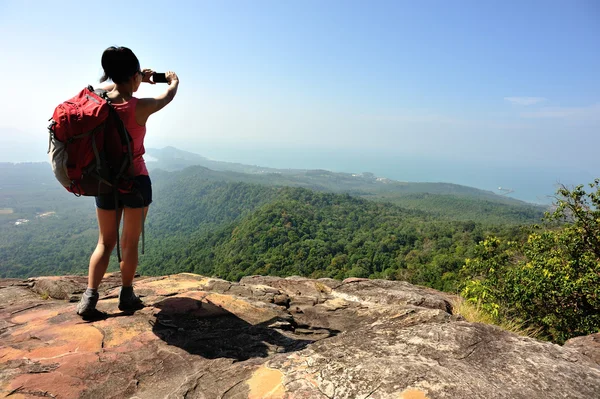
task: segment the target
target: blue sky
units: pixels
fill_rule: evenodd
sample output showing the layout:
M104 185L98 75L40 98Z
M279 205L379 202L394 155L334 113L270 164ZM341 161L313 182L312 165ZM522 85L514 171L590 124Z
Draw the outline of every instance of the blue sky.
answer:
M251 159L245 151L295 149L294 158L316 148L345 153L365 152L456 161L510 163L524 168L562 165L600 176L596 155L600 145L600 1L264 1L178 2L126 1L111 9L100 2L61 2L60 6L45 1L1 1L0 6L1 73L8 92L0 101L0 161L45 159L45 124L55 106L101 76L100 55L108 45L124 45L134 50L144 67L177 71L182 81L176 102L149 121L147 146L173 145L216 158ZM155 95L164 88L158 86L141 88L139 96ZM32 155L23 151L34 146Z

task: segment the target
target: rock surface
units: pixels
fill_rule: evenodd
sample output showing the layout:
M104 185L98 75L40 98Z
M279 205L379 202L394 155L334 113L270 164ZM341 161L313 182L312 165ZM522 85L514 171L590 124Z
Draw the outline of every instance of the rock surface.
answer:
M108 313L108 319L91 322L82 321L75 313L75 302L87 284L84 277L43 277L26 280L0 280L0 396L14 398L239 398L372 398L416 399L453 398L600 398L600 368L595 338L573 340L563 347L512 334L492 326L467 322L452 314L452 307L443 293L405 283L379 280L349 279L342 282L328 279L282 278L257 276L247 277L236 283L189 274L181 274L164 277L135 279L135 291L143 296L147 307L131 315L117 311L118 275L105 277L98 308Z
M564 346L569 348L573 348L577 350L581 353L585 355L589 358L595 363L600 364L600 333L595 333L587 336L581 337L573 338L567 341Z

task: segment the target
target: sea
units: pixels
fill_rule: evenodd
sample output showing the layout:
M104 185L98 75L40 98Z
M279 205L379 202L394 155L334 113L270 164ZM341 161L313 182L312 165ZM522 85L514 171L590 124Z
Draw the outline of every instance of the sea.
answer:
M473 159L467 156L400 153L392 149L382 150L314 147L310 148L287 145L249 145L245 143L211 144L173 141L168 144L185 151L192 152L214 160L282 169L322 169L335 172L356 173L370 172L380 177L409 182L438 182L451 183L474 187L528 202L540 204L550 204L555 201L556 190L561 185L571 186L590 183L600 176L600 164L596 167L585 166L579 162L549 162L543 163L529 159L514 159L509 157L498 160L488 160L484 158ZM20 147L0 149L0 162L28 162L47 161L46 148L36 142L41 147L35 151L19 152Z
M596 178L600 178L600 166L596 171L577 165L541 165L535 162L528 164L522 160L513 160L509 159L492 161L409 154L394 154L383 151L348 149L339 150L331 149L262 148L209 146L194 149L192 145L187 151L195 152L214 160L282 169L322 169L336 172L355 173L370 172L380 177L409 182L438 182L451 183L474 187L528 202L540 204L549 204L554 202L557 189L562 185L569 187L590 183Z

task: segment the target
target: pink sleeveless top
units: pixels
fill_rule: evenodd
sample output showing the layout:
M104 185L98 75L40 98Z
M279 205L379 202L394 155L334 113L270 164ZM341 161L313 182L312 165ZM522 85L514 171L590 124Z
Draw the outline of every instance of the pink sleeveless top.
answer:
M148 176L148 171L143 156L145 152L144 143L144 139L146 132L146 126L141 126L136 122L135 115L135 110L139 99L133 96L128 102L117 104L113 104L113 106L119 115L133 140L133 170L135 176L144 175Z

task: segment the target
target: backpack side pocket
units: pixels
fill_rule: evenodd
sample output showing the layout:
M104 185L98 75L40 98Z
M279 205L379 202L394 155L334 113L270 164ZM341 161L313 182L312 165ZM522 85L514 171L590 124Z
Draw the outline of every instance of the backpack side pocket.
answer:
M66 150L66 143L61 142L57 139L52 131L49 131L50 137L48 153L53 172L57 180L65 187L71 187L72 182L68 175L67 163L68 159L68 154Z

